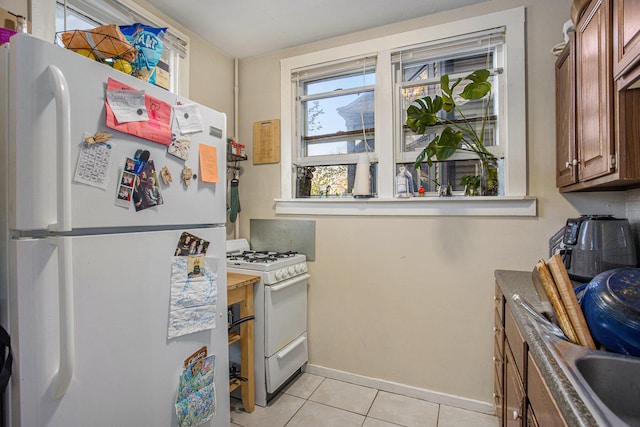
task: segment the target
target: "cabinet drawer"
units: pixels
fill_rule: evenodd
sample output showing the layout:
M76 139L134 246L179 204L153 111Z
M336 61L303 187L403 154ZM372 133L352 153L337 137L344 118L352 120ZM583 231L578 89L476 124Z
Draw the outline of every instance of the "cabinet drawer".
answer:
M549 389L542 376L534 360L528 355L527 390L527 395L534 414L538 424L542 426L568 426L562 416L558 407L550 393Z
M506 305L505 312L505 339L512 353L517 370L520 376L521 380L525 380L525 374L527 345L525 339L521 334L510 308Z
M266 378L267 392L273 393L302 366L308 361L307 333L304 333L272 356L266 359Z

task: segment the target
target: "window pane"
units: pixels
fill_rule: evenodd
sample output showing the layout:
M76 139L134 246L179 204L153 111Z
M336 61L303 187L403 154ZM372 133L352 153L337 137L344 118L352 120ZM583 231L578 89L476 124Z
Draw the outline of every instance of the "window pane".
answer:
M100 23L94 21L89 18L74 11L71 8L67 8L67 15L66 30L88 30L100 25ZM65 31L64 24L64 6L56 3L56 32L60 32ZM61 45L61 39L56 41Z
M404 167L406 171L412 176L413 181L414 195L416 195L420 187L424 188L426 193L433 193L432 196L438 193L439 185L451 185L453 192L464 192L465 188L461 183L462 178L466 175L476 176L479 175L479 164L477 160L463 160L457 161L434 162L433 166L429 167L426 162L421 164L419 169L414 169L413 163L396 164L396 176L400 171L400 167Z
M353 188L357 165L341 165L302 167L297 167L296 197L300 198L307 197L352 197ZM372 194L377 193L376 186L377 164L370 165L371 189Z
M314 156L347 154L352 153L369 152L373 151L374 141L373 134L367 134L366 137L367 145L365 148L364 138L347 140L347 139L332 140L330 138L322 140L323 139L306 142L306 156L310 157Z
M481 171L480 161L476 160L463 160L436 162L430 167L426 163L422 163L418 169L414 169L414 165L409 163L401 164L396 164L396 174L400 171L400 167L404 167L406 171L410 173L413 179L414 187L416 194L420 187L424 188L426 193L432 196L437 194L439 185L450 185L454 193L463 194L466 189L462 182L464 176L478 177L478 184ZM504 160L498 160L498 179L500 187L497 194L504 195L503 181L504 177Z
M338 90L342 90L368 86L375 84L375 72L369 72L371 73L360 74L343 77L333 78L315 81L306 83L304 93L307 95L311 95L330 92Z
M406 87L401 89L401 108L403 132L403 143L400 150L406 152L421 150L438 134L443 130L443 126L428 127L424 135L419 135L410 130L406 125L406 110L416 99L428 96L433 97L441 94L439 80L435 83ZM440 119L450 121L455 128L455 122L463 120L463 115L471 124L475 133L480 134L482 130L482 118L485 112L486 99L466 100L459 96L468 81L462 81L453 91L456 103L460 108L462 114L455 109L448 113L442 110L439 114ZM488 80L492 85L493 91L487 113L489 119L485 124L483 142L486 147L497 146L497 98L494 93L497 82L496 75L491 75Z
M302 103L305 113L305 130L302 140L302 156L336 155L369 151L375 151L374 132L374 91L367 91L362 93L343 95L306 101Z
M430 57L406 62L402 68L402 78L404 82L433 78L437 78L447 74L455 74L470 73L478 69L489 69L495 67L494 60L494 51L485 51L461 54L440 58Z
M324 135L357 130L372 129L374 125L374 96L373 91L368 91L363 93L338 96L303 102L306 119L306 127L305 136L311 136Z

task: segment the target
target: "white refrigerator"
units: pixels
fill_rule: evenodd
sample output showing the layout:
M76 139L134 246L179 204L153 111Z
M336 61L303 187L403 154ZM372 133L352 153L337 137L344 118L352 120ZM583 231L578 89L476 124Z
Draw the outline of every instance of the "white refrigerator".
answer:
M12 376L6 394L8 425L30 427L53 426L178 426L176 410L180 377L188 357L205 346L209 355L214 355L215 414L204 426L227 427L230 423L229 409L225 251L226 187L226 116L58 46L21 33L0 49L0 169L2 220L1 235L0 321L11 335L14 359ZM171 106L182 104L201 116L189 125L203 128L191 134L187 160L168 154L168 146L106 127L105 92L109 78ZM206 312L198 312L198 303L178 305L190 296L177 294L175 270L179 241L185 231L207 243L205 273L210 287ZM168 185L155 183L163 202L138 211L131 196L118 193L128 169L127 157L136 161L135 167L155 166L154 179L161 180L160 169L166 167L173 179ZM86 153L85 138L99 132L113 134L107 143L109 161L94 169L88 183L77 179L81 161L83 169L106 153ZM196 331L169 338L176 317L181 328L193 321ZM189 185L180 177L185 167L190 168Z

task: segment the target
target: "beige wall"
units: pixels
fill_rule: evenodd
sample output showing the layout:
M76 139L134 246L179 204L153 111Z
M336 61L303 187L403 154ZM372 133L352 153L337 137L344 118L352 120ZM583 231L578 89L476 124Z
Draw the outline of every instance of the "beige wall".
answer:
M562 40L562 25L569 18L570 0L495 0L458 10L299 47L269 55L240 61L240 122L239 141L247 145L250 156L252 152L252 122L276 118L280 115L279 59L287 57L490 12L524 5L527 9L528 174L529 194L538 198L538 214L536 218L484 217L359 217L304 216L316 220L316 261L310 262L309 315L310 364L491 403L493 375L493 298L495 269L531 270L539 258L548 256L548 239L569 217L581 212L625 212L618 194L561 196L555 187L554 62L550 49ZM280 197L280 165L254 165L249 160L240 179L241 214L240 221L241 236L249 238L249 218L275 218L273 199Z
M19 15L28 16L28 7L27 0L0 0L0 7L13 13Z
M228 132L232 131L234 120L234 104L233 99L234 77L234 61L230 56L193 33L188 29L159 11L144 0L133 0L182 32L189 36L190 40L189 91L189 98L196 102L227 114L227 122Z

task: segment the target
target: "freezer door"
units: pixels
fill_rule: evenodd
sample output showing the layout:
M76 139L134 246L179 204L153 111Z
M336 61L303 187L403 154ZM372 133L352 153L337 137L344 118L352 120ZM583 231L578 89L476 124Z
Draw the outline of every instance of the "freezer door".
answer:
M10 308L10 327L15 359L11 390L11 416L13 426L177 426L175 407L179 376L186 358L206 344L209 354L215 354L216 415L207 426L224 427L229 425L228 357L226 304L225 229L215 228L186 230L211 242L206 256L219 259L217 274L218 297L217 301L216 328L168 339L171 261L180 233L176 231L65 238L72 249L72 298L73 320L70 335L73 342L72 377L68 388L60 399L55 399L52 383L60 361L67 358L60 350L60 318L64 318L58 296L58 247L55 240L36 239L11 241Z
M104 227L182 225L226 223L226 115L199 105L203 132L193 133L187 161L168 154L167 146L111 129L106 126L106 85L109 77L172 105L193 103L164 90L70 51L31 36L21 34L12 38L10 45L9 78L9 172L10 228L18 230L60 229L59 225L66 217L72 229ZM169 185L160 184L163 204L136 212L131 201L126 208L115 205L126 159L134 157L138 150L149 151L157 174L155 179L159 184L161 167L167 167L173 179ZM98 130L114 135L110 139L112 166L108 169L107 190L73 181L85 134L94 135ZM216 157L209 157L209 164L217 167L219 182L203 182L202 177L200 145L216 148ZM185 185L181 177L184 166L191 169L190 185ZM70 185L68 198L61 190ZM67 133L69 141L58 145Z

